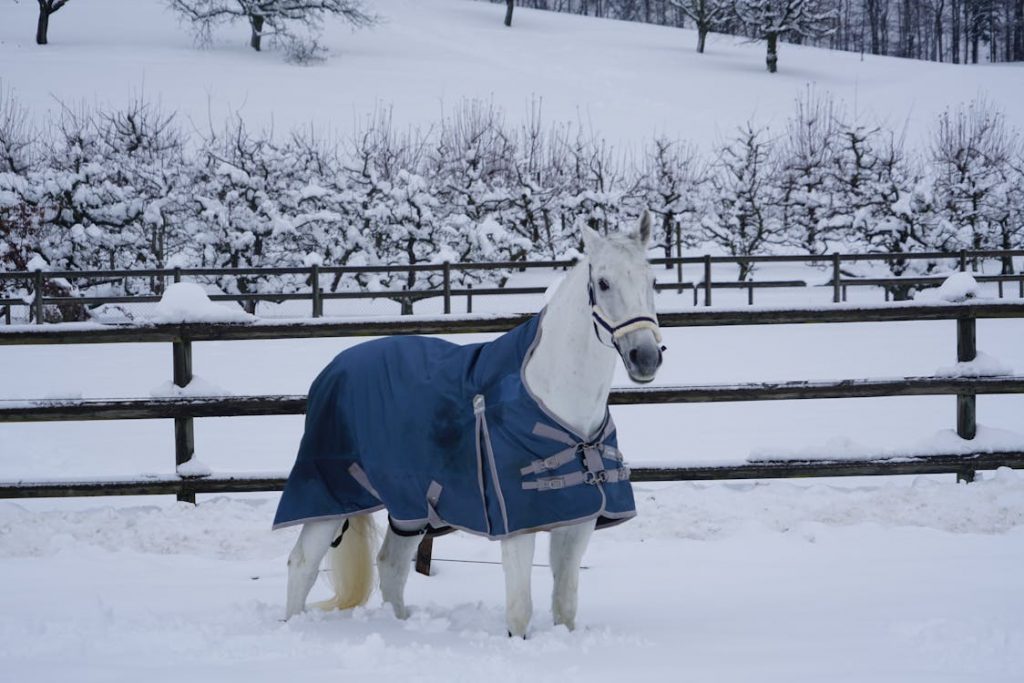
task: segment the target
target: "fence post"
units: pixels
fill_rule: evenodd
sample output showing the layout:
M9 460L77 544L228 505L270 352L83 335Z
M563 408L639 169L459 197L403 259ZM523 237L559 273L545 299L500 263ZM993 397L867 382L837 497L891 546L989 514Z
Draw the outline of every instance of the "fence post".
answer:
M43 324L43 318L44 305L43 296L43 288L44 284L42 271L37 269L34 274L34 286L35 290L33 303L34 313L36 320L36 324Z
M443 288L444 314L451 314L451 266L450 262L446 261L443 264Z
M711 256L705 253L704 260L704 285L705 289L704 306L711 306L712 302L711 285Z
M312 314L315 319L323 316L323 304L319 279L320 271L319 265L312 264L310 278L312 293Z
M173 283L181 283L181 267L175 267L173 273Z
M192 350L191 341L182 333L173 343L173 380L175 385L179 387L186 387L192 379ZM175 458L177 466L189 461L194 453L194 426L192 417L174 418L175 438ZM179 492L176 500L195 504L195 492Z
M675 242L677 263L676 266L677 294L681 294L683 290L683 276L682 261L681 228L680 224L677 220L675 223Z
M840 262L840 254L837 250L832 256L833 278L833 303L841 303Z
M467 283L467 304L466 302L467 311L466 309L467 314L472 313L473 309L472 302L473 302L472 293L473 286L472 283Z
M957 394L957 433L960 438L969 440L976 437L976 395L971 392ZM957 354L958 362L968 362L974 360L977 354L976 335L976 319L972 316L957 318ZM957 481L973 482L975 471L971 468L966 468L957 472Z
M961 272L965 272L967 268L967 261L966 250L961 249L959 253L959 269Z

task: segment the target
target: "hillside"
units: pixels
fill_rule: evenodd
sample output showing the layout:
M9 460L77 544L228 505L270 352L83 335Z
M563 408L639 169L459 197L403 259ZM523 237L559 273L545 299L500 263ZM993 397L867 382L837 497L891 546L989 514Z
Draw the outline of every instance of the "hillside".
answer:
M582 120L611 141L638 143L657 131L705 145L749 119L765 124L780 123L792 110L793 100L809 87L832 92L851 109L896 128L907 124L911 140L918 140L942 109L983 95L1006 113L1011 123L1024 128L1024 65L969 67L858 55L783 44L778 75L765 73L763 45L712 34L705 56L694 53L695 33L683 30L519 9L513 29L501 25L502 7L468 0L378 0L370 4L385 20L378 27L353 33L345 25L330 24L324 39L332 54L325 63L304 67L289 65L274 51L256 54L247 47L247 26L219 30L209 48L196 48L190 34L159 0L94 0L69 4L52 19L48 47L33 44L36 3L5 3L0 9L0 81L40 117L61 103L117 105L141 94L185 115L201 130L236 112L252 125L273 124L278 131L302 124L343 133L379 105L394 104L397 121L426 125L464 98L493 99L514 120L524 115L533 99L541 99L547 120Z

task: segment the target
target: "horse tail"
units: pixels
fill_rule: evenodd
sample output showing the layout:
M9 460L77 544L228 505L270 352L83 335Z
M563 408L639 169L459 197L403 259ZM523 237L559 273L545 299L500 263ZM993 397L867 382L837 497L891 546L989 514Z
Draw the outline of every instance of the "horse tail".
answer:
M378 537L378 532L371 514L364 514L348 518L347 526L342 535L342 540L336 547L332 546L328 554L331 581L335 592L334 598L315 604L319 608L324 610L349 609L363 605L367 602L373 590L374 580L373 558Z

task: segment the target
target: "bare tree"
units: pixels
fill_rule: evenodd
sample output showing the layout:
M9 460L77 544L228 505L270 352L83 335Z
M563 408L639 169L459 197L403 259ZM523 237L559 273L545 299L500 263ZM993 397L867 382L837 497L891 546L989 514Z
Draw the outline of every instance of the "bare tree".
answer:
M836 12L828 0L738 0L735 7L740 20L749 27L752 35L765 38L767 42L766 64L769 72L773 73L777 72L778 52L778 42L780 37L788 37L798 42L808 38L819 38L830 34L834 29L836 21Z
M39 16L37 24L36 43L40 45L44 45L48 43L47 35L50 16L58 11L67 4L70 0L38 0L39 8Z
M200 42L207 42L213 27L218 24L243 19L250 25L250 46L257 51L261 51L263 36L274 36L280 39L299 62L320 52L316 39L326 16L339 17L356 27L370 26L377 21L376 16L366 10L363 0L167 0L170 7L192 24Z
M734 3L729 0L668 0L669 4L677 9L694 22L698 32L697 53L704 53L706 38L709 32L718 28L725 18L732 13Z

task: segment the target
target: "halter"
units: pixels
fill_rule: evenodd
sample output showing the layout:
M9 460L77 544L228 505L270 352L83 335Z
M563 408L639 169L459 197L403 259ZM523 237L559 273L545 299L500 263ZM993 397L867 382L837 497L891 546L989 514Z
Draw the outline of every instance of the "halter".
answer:
M588 277L588 294L595 334L600 343L610 348L618 349L618 339L634 330L648 329L652 331L658 344L662 343L662 338L657 319L649 316L636 316L617 323L609 318L598 305L593 283L591 265ZM607 333L609 341L602 338L601 329Z

